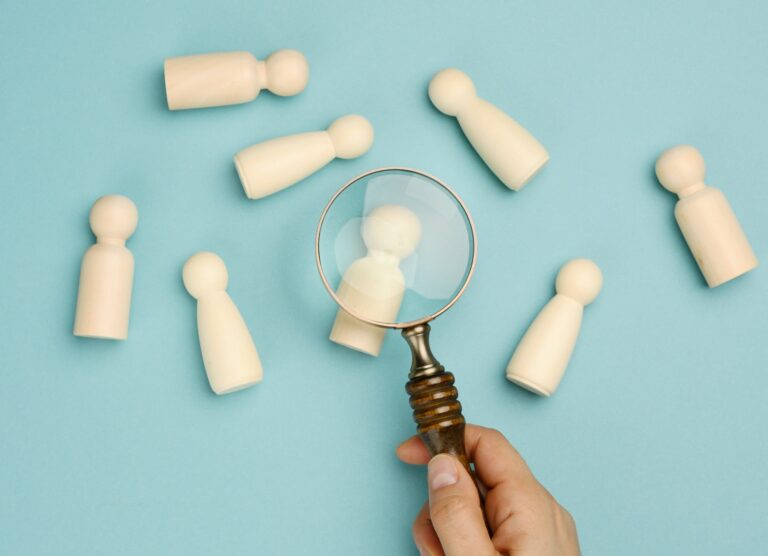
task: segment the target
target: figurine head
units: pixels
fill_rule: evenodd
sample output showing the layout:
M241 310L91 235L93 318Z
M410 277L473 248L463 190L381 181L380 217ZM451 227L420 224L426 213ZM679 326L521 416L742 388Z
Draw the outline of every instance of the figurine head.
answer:
M227 269L222 259L214 253L210 252L198 252L187 260L183 268L183 281L186 289L194 298L199 299L205 294L217 291L222 291L226 289L228 282L228 274Z
M573 259L562 266L557 276L555 287L557 293L574 299L583 305L587 305L593 302L598 295L602 287L603 280L601 271L595 263L588 259Z
M698 189L703 186L706 167L703 157L697 149L689 145L679 145L666 150L656 161L655 169L658 180L664 188L683 197L687 189L691 188Z
M352 114L339 118L330 125L327 131L331 138L336 154L339 158L348 159L359 157L370 149L374 138L374 133L373 128L369 121L361 116Z
M372 210L364 219L362 230L363 240L369 250L383 252L393 255L401 260L411 255L418 245L421 238L421 224L418 218L410 209L397 205L382 205Z
M98 199L91 208L89 219L91 229L98 239L116 239L124 242L134 233L138 222L138 212L134 203L127 197L120 195L107 195Z
M267 87L271 93L281 96L293 96L303 91L307 85L309 77L309 67L305 57L300 51L289 49L283 49L275 52L268 56L265 61L266 65Z
M469 101L476 97L476 90L471 80L466 74L459 70L454 68L448 68L440 71L433 77L429 84L428 93L431 100L435 107L445 114L452 116L456 116L462 108Z

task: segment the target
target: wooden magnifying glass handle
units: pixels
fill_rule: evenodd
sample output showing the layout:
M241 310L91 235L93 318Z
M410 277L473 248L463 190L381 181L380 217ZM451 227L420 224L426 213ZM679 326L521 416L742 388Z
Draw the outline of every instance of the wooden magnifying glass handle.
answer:
M402 334L412 350L412 364L406 389L410 397L410 402L418 432L432 456L442 453L454 455L474 478L466 452L464 441L465 420L462 414L462 408L458 398L458 391L454 384L454 375L448 371L436 360L431 351L429 343L430 326L426 323L402 330Z

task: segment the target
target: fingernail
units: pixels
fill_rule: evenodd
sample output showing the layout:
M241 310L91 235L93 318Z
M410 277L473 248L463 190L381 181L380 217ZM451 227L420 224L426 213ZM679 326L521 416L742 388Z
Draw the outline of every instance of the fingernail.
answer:
M449 455L439 454L430 460L428 467L428 479L431 489L436 490L456 483L458 479L458 475L455 461Z

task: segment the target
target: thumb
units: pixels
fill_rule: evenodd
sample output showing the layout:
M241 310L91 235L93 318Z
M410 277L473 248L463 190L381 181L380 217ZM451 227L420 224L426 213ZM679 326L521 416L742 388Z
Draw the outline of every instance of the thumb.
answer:
M446 454L438 454L428 462L429 505L432 524L439 538L446 556L475 556L496 555L497 553L491 541L485 524L478 494L474 481L456 458Z

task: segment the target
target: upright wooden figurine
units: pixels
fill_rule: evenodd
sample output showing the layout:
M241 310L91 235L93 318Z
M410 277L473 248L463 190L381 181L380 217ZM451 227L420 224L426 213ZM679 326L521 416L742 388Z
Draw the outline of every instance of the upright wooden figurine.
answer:
M119 195L108 195L98 199L91 208L89 221L97 242L86 251L82 261L73 335L85 337L122 340L127 338L130 311L134 264L133 254L125 247L125 242L135 231L138 221L138 213L135 205L129 198Z
M678 195L679 199L675 207L675 216L682 233L709 287L714 288L757 267L758 261L731 207L723 193L717 189L704 184L705 163L699 151L690 145L679 145L664 152L657 160L655 169L659 182L668 190Z
M262 61L257 60L250 52L224 52L169 58L164 62L164 73L168 106L170 110L190 109L238 104L254 100L264 88L280 96L293 96L304 90L309 80L309 69L307 61L303 54L297 50L283 49L275 52Z

